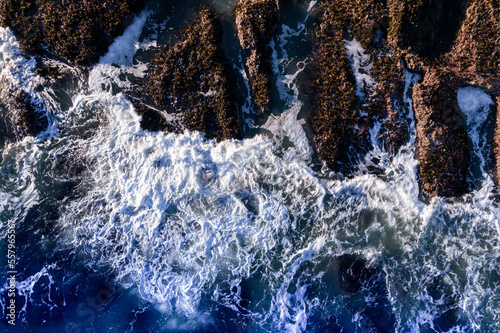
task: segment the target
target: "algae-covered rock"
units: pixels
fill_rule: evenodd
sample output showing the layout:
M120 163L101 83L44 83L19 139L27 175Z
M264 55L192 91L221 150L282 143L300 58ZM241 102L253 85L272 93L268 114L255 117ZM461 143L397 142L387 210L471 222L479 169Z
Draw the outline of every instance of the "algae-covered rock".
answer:
M5 142L19 140L27 136L35 136L48 127L48 121L45 109L30 97L30 95L20 88L4 95L0 105L0 146L4 146Z
M398 56L386 43L384 32L388 24L387 10L381 2L373 1L360 2L344 1L331 1L322 3L323 9L320 25L316 32L316 42L315 65L317 78L315 83L316 91L315 117L311 119L316 133L316 143L320 157L325 161L330 168L348 175L356 170L356 164L371 147L369 132L375 121L385 120L377 139L389 150L396 152L408 138L408 128L402 107L403 103L404 79L401 62ZM353 38L365 48L366 55L371 65L365 64L365 68L372 69L368 74L365 69L357 69L359 75L370 74L376 84L360 98L360 87L354 76L353 65L346 52L346 42L353 42Z
M457 34L452 50L448 53L444 59L444 63L458 76L462 77L471 85L475 85L487 90L491 93L496 95L500 95L500 4L498 1L486 0L469 0L467 9L463 23Z
M389 47L379 48L374 55L373 68L370 73L377 85L374 93L367 108L367 113L380 119L384 119L381 129L377 136L378 141L383 145L386 150L396 154L400 147L408 141L409 137L409 129L404 109L404 101L405 77L401 61Z
M361 102L356 94L356 82L346 52L343 36L343 28L337 18L334 4L323 3L324 10L321 20L321 24L316 33L315 69L317 78L315 83L316 95L315 116L312 121L316 134L315 140L320 157L334 170L349 173L352 168L351 157L366 146L367 134L367 128L360 116L359 109Z
M108 47L117 36L121 35L132 19L144 6L145 2L137 0L69 0L65 1L51 0L2 0L0 4L0 24L11 28L19 41L23 50L29 53L44 53L48 52L76 64L85 64L97 61L101 55L105 53Z
M470 156L467 132L464 126L457 99L457 92L462 82L452 74L448 72L431 71L427 73L422 82L416 85L413 92L414 107L417 125L417 155L420 163L419 168L419 176L423 189L431 196L442 196L449 197L462 195L469 190L467 179L470 163Z
M416 86L413 92L417 137L417 157L420 163L420 179L423 189L431 196L456 196L468 192L467 176L469 171L470 157L467 134L462 122L456 98L457 89L461 86L472 85L484 89L494 97L500 95L500 4L493 0L461 0L457 1L433 0L414 0L410 1L391 0L387 1L326 1L322 3L323 10L316 36L316 116L312 122L316 132L316 143L320 157L332 168L349 174L356 169L354 165L370 147L366 134L375 122L383 122L376 139L389 151L395 153L409 138L408 124L404 110L405 68L423 76L425 81ZM357 82L353 79L353 64L348 61L344 44L352 38L361 43L371 61L369 74L375 83L373 90L360 101L355 95Z
M188 130L195 130L205 133L208 138L216 138L220 140L232 138L240 138L241 134L236 105L229 80L228 64L220 45L222 33L219 17L211 10L202 7L195 19L183 30L179 34L180 41L176 44L166 48L155 55L149 73L145 79L146 89L156 106L171 112L182 113L182 123ZM152 110L142 109L143 120L148 117L154 120L154 116L148 116L146 112L155 112Z
M243 0L238 3L235 10L235 18L240 44L246 54L246 64L249 74L253 100L257 110L261 113L266 111L270 108L271 94L272 68L270 61L271 55L271 51L268 45L271 40L274 31L279 21L279 6L277 0Z

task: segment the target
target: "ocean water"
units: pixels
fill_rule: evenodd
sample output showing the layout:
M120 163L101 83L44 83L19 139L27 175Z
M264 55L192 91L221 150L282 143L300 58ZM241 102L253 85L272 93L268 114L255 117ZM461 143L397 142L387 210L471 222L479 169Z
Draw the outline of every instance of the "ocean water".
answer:
M393 156L375 141L380 124L372 128L373 149L360 164L360 173L347 179L315 162L305 122L307 104L301 100L297 76L311 61L307 48L317 4L313 2L282 8L282 22L272 43L276 107L263 121L257 118L247 96L242 113L246 139L216 143L193 131L180 134L148 132L140 129L140 119L126 94L119 91L132 87L132 76L143 76L148 64L143 59L178 22L175 16L161 17L153 4L141 13L88 74L72 69L79 83L64 90L71 100L66 107L60 101L61 92L36 87L44 81L35 74L35 60L22 54L11 31L0 27L0 93L5 96L11 87L21 88L35 100L39 111L47 117L49 126L42 134L5 145L0 158L1 267L8 267L8 228L15 228L16 262L16 326L9 325L9 269L0 270L1 331L14 332L500 332L500 207L494 196L487 144L491 120L491 98L478 88L464 87L456 95L465 118L474 158L470 178L475 190L457 199L436 198L428 201L419 196L411 89L420 76L405 70L405 105L400 106L411 128L410 141ZM345 45L355 72L370 64L353 40ZM227 52L240 76L242 95L248 96L248 82L240 55L234 50ZM366 172L376 159L382 172L377 177ZM364 84L376 85L366 71L361 71ZM231 11L230 5L219 1L217 9Z

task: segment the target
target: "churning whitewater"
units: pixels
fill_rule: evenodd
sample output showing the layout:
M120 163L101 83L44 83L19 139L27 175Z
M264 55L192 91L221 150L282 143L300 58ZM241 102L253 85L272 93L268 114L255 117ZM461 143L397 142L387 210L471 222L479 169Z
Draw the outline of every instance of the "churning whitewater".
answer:
M470 194L454 200L439 198L426 202L419 195L411 89L421 77L405 70L405 105L400 106L412 128L410 141L393 157L375 140L380 124L372 129L372 150L360 164L358 176L348 179L311 163L312 150L299 115L303 104L298 98L297 76L311 60L293 57L294 39L299 40L308 32L307 17L294 29L283 24L280 36L271 42L278 94L285 105L282 114L270 116L261 129L273 132L237 141L214 142L195 132L176 134L141 130L139 117L129 99L116 88L131 86L130 73L143 73L145 65L132 59L136 51L147 47L151 37L141 33L151 13L143 11L88 74L78 73L81 80L71 94L71 107L62 109L53 92L35 89L41 79L35 74L35 60L23 56L10 30L0 28L0 57L2 94L7 94L9 84L23 89L38 102L51 125L37 137L6 145L2 153L0 171L1 231L12 220L21 233L33 238L24 246L17 286L20 297L20 324L31 329L51 313L68 309L52 327L58 332L67 330L68 315L81 331L138 332L148 331L179 332L207 331L302 332L346 331L351 332L495 332L500 330L500 208L493 196L493 182L488 175L489 157L485 145L491 120L488 112L491 98L478 88L460 88L457 98L466 120L477 171L470 172L476 189ZM122 292L93 313L86 299L96 293L91 274L108 277ZM376 84L363 67L370 66L354 41L345 43L355 73L360 73L359 94ZM375 158L382 172L377 176L364 173ZM76 184L67 196L59 197L70 184ZM75 297L63 292L65 287L76 292ZM259 127L251 119L249 128Z

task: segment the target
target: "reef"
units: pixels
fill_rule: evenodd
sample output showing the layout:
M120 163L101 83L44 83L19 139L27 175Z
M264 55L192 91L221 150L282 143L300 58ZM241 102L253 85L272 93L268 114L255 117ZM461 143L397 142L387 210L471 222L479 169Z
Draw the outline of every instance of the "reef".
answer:
M419 178L424 192L430 196L460 196L471 189L467 181L470 162L470 154L467 135L456 99L458 88L469 85L482 88L495 99L500 95L500 9L497 2L488 0L432 1L422 0L406 1L395 0L389 1L326 1L322 3L322 11L316 32L315 49L315 98L314 115L311 120L315 133L315 142L319 155L331 169L341 172L348 176L356 172L356 165L370 148L369 131L377 121L383 123L376 139L389 151L395 153L409 138L407 117L404 112L404 68L421 76L423 80L413 88L413 95L417 137L417 157L419 161ZM354 39L361 44L370 58L372 65L369 73L375 83L371 91L364 91L364 96L360 97L352 62L347 53L346 44ZM499 160L499 148L494 148L495 159Z
M271 63L271 50L269 46L273 33L279 21L279 5L277 0L242 0L237 5L235 9L235 20L237 28L239 41L246 58L246 66L248 71L253 101L259 113L262 113L269 110L271 99L271 86L273 74Z
M133 18L144 6L146 2L135 0L69 0L65 1L51 0L5 0L0 3L0 25L10 27L14 33L24 51L31 54L49 54L66 60L75 64L87 64L98 61L99 57L106 52L109 46L117 36L121 35L125 29L131 22Z
M181 114L183 128L203 132L207 137L222 140L233 138L241 138L241 132L238 116L238 110L230 82L230 75L228 63L220 45L222 34L221 22L213 10L202 8L192 22L178 34L179 42L159 52L154 56L150 70L145 79L145 90L153 102L155 107L168 113ZM137 109L143 117L142 126L148 128L155 122L155 129L168 129L167 125L162 126L162 121L156 109L145 106Z

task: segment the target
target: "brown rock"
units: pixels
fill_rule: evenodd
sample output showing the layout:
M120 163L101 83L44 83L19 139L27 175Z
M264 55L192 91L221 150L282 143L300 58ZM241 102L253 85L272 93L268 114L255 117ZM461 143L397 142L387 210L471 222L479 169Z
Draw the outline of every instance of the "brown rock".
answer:
M435 0L343 1L323 1L323 18L317 34L316 72L319 77L316 81L317 89L316 117L312 122L317 132L316 141L319 153L329 166L337 170L343 169L370 147L365 136L374 119L385 120L377 138L389 150L395 152L408 140L408 125L402 112L404 83L402 62L410 71L418 72L425 80L413 89L414 105L417 121L417 157L420 163L419 174L423 189L431 196L458 196L468 191L467 177L470 165L468 139L456 98L457 91L460 86L470 85L482 88L495 97L500 94L500 7L495 0L461 0L455 1ZM354 95L355 83L345 55L344 42L351 35L357 39L370 54L374 65L370 73L377 85L374 93L361 103ZM359 109L366 113L368 117L360 117ZM500 144L496 138L497 146L495 152L497 157ZM383 37L376 42L377 34Z
M31 53L50 53L76 64L86 64L97 61L100 55L104 54L114 38L122 34L133 18L144 6L146 2L135 0L68 0L64 1L54 0L2 0L0 4L0 24L11 28L19 41L24 51Z
M255 105L260 113L267 111L269 109L271 100L271 90L272 68L270 63L271 51L268 45L271 40L274 31L279 21L279 6L277 0L243 0L238 3L235 10L235 19L238 32L238 36L241 47L245 50L247 59L246 64L249 74L253 100Z
M458 89L463 82L450 73L433 70L427 73L422 82L414 86L413 97L417 131L417 155L420 163L419 168L419 176L423 189L431 196L459 196L467 192L469 188L466 178L469 170L470 156L467 133L462 121L461 114L456 97Z
M316 116L312 118L312 124L316 134L315 139L319 155L331 169L347 174L351 174L355 165L350 159L366 150L368 143L368 128L361 118L359 110L362 103L356 95L356 82L347 56L341 23L337 18L335 6L324 2L323 7L324 11L321 20L321 24L316 32L316 43L315 66L317 78L315 83L316 97L315 111Z
M182 122L185 128L205 133L207 137L222 140L241 137L237 106L234 100L229 79L228 64L221 47L222 28L219 19L213 10L202 8L195 19L183 30L179 34L180 42L156 54L153 60L150 72L145 79L147 92L155 104L155 108L182 114ZM155 130L161 129L172 130L167 123L163 123L154 109L138 106L138 110L143 117L142 127Z
M375 120L384 120L378 139L389 151L396 152L408 139L408 126L403 110L404 76L400 58L386 43L383 30L388 26L388 12L380 1L331 1L322 4L323 10L320 26L316 33L316 46L315 63L317 75L316 84L316 100L315 111L317 115L312 121L317 134L315 138L320 157L333 169L348 175L355 171L356 164L371 147L369 131ZM367 94L363 102L356 95L356 84L351 66L346 53L345 40L353 37L363 45L373 61L373 68L370 73L377 85L373 94Z
M469 0L465 18L461 27L457 34L452 50L447 54L443 60L448 68L452 70L456 75L462 77L470 85L478 86L492 94L496 95L500 94L500 7L497 1L495 6L495 1L479 0Z
M20 140L27 136L35 136L48 127L48 119L46 113L45 106L32 99L30 95L21 89L10 90L9 93L3 92L4 96L0 105L0 148L7 142Z

